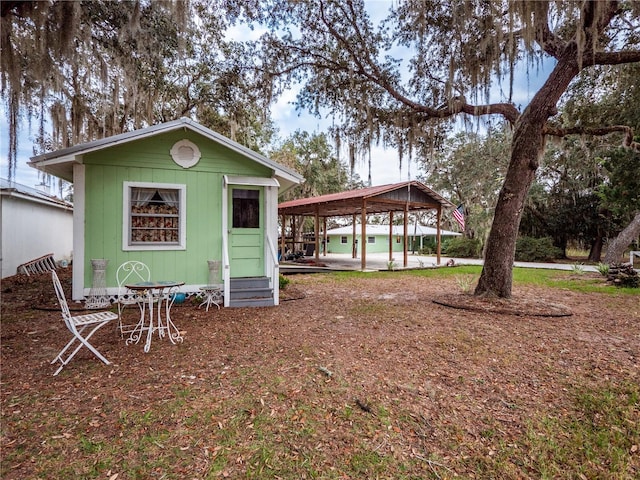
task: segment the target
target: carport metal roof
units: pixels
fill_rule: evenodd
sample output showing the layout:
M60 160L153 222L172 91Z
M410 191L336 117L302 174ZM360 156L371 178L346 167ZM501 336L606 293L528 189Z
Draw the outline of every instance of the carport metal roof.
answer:
M404 266L407 267L407 215L408 211L425 210L437 210L437 251L438 265L440 261L440 221L442 209L455 207L453 204L425 185L417 181L408 181L399 183L384 185L296 200L279 203L278 212L282 217L283 232L286 216L311 216L315 218L315 258L319 261L319 218L325 218L325 224L324 232L326 238L326 218L336 216L361 216L361 236L364 240L366 235L365 228L367 214L404 212ZM362 269L366 269L366 242L362 241L361 247ZM285 251L285 239L284 233L281 237L281 250ZM353 238L356 238L356 226L354 217L353 230ZM354 259L357 253L357 249L354 243ZM390 245L389 253L391 261L392 250Z
M455 207L453 204L425 185L417 181L407 181L399 183L377 186L308 198L288 201L279 204L277 212L281 215L295 215L327 217L338 216L347 216L361 214L365 208L367 214L409 210L407 211L435 209L439 211L443 208Z

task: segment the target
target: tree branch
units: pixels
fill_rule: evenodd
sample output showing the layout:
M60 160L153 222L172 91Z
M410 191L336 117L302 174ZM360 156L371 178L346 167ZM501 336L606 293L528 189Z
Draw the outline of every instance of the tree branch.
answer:
M491 115L495 114L500 115L510 122L511 125L515 124L520 114L520 113L514 105L510 103L494 103L496 104L480 105L476 105L464 104L462 107L461 112L474 116Z
M626 50L628 51L606 52L595 52L592 58L592 62L587 63L590 58L586 58L583 64L600 65L616 65L628 63L640 62L640 51L636 50Z
M551 32L548 23L548 18L549 2L547 1L534 2L535 39L545 52L554 58L558 58L561 52L562 52L567 44Z
M579 59L580 68L600 64L618 64L639 61L630 55L627 60L626 52L607 52L597 51L595 39L600 38L613 19L619 12L619 4L617 0L610 0L604 6L605 11L599 15L596 14L598 8L603 8L602 3L594 2L585 2L583 13L583 23L578 28L583 30L582 48L580 48L578 37L574 40L578 48L578 52L584 50ZM601 62L595 59L601 58Z
M353 17L354 11L350 15L343 10L355 32L365 49L364 55L358 55L354 48L352 43L342 36L325 16L324 6L321 2L320 15L322 20L331 35L339 41L356 66L354 73L379 86L398 102L408 107L415 112L422 114L429 118L447 118L462 113L477 116L496 114L503 116L513 125L520 114L513 104L505 103L494 104L479 106L467 104L464 97L456 97L444 108L433 108L418 103L410 99L391 83L387 75L383 72L372 58L371 53L366 47L367 43Z
M547 126L544 130L544 134L560 137L563 137L574 134L590 135L595 136L604 136L616 132L623 132L625 133L622 144L625 147L640 153L640 142L634 141L634 132L631 127L623 125L613 125L615 126L601 127L585 127L577 126L565 128Z

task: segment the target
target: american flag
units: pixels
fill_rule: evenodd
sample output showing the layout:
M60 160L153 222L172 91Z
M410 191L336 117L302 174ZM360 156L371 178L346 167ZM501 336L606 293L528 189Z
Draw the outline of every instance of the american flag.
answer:
M459 224L462 230L464 231L465 227L464 210L463 204L460 204L453 212L453 216L455 219Z

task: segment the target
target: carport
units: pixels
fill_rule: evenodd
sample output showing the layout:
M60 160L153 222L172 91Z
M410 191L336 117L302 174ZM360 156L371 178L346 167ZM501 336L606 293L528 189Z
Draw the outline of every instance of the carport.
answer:
M352 217L353 229L353 257L356 258L355 241L357 230L356 220L359 214L361 218L361 269L366 270L366 220L367 214L389 213L389 261L392 260L392 235L393 217L396 212L403 212L404 229L403 266L406 267L408 262L408 244L407 237L408 213L414 211L435 210L437 219L436 252L438 265L440 265L441 245L441 217L443 209L455 207L453 204L419 181L408 181L399 183L371 187L315 197L288 201L279 204L278 212L281 217L282 232L281 239L281 253L286 251L285 229L287 217L292 217L293 222L296 216L314 217L315 260L319 262L320 242L320 221L323 221L323 241L326 246L326 223L328 217ZM291 231L295 232L294 224Z

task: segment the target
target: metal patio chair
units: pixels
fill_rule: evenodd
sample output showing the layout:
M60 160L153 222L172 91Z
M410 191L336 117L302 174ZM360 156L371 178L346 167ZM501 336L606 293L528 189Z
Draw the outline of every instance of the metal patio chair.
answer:
M147 295L143 295L138 291L134 291L129 289L124 285L142 282L149 282L151 276L149 267L141 261L128 261L121 264L116 273L116 279L118 287L117 298L116 302L118 306L118 328L122 337L126 333L131 333L139 322L132 324L124 325L122 319L122 314L125 308L130 305L136 305L139 307L141 316L139 321L142 321L148 299Z
M211 305L215 305L220 310L220 304L224 302L223 289L223 285L218 283L219 282L218 277L221 264L221 261L208 260L209 276L207 286L199 287L205 300L199 305L198 309L206 305L207 313Z
M84 345L87 348L103 362L108 365L111 363L89 343L89 340L97 330L111 321L118 319L118 315L112 312L99 312L76 316L71 315L62 286L55 270L52 270L52 278L55 291L65 324L68 329L73 335L71 339L50 364L61 362L60 367L55 371L54 376L58 374L73 358ZM77 342L78 344L69 355L65 356L66 352Z

